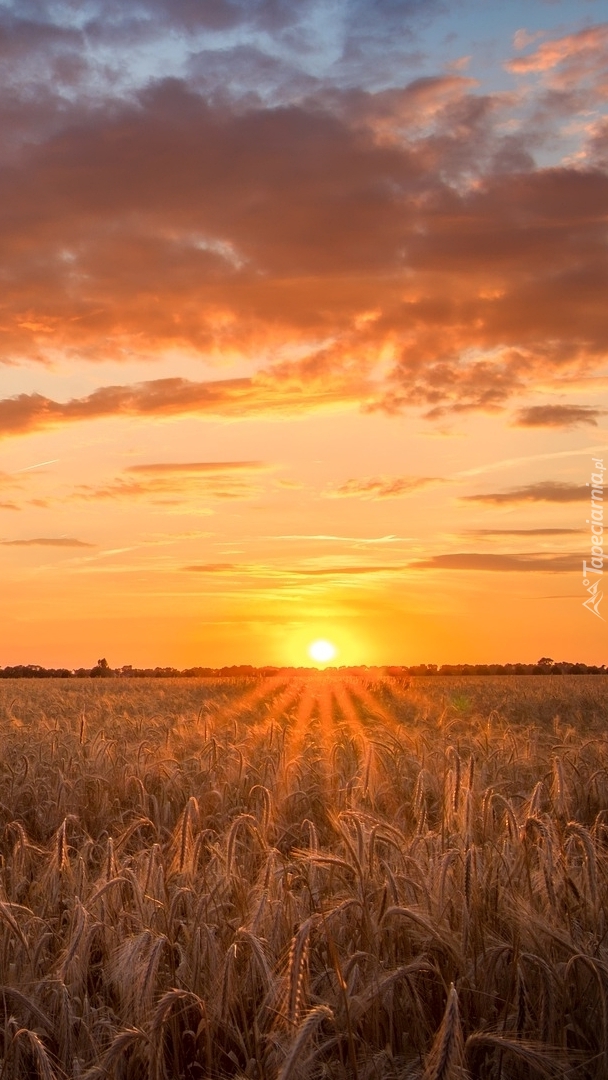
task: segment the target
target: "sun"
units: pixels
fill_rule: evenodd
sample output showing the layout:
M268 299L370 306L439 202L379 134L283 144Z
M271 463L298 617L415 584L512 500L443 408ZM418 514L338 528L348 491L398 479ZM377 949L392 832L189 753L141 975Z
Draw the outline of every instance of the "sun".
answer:
M318 639L311 643L308 648L309 655L316 663L325 664L334 659L337 654L337 648L330 642L324 639Z

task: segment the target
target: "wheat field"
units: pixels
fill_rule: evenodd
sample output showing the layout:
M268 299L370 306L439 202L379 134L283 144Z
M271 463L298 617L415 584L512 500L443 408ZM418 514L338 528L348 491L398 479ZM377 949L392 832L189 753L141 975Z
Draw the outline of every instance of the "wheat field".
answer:
M456 1080L567 1076L584 1080L608 1077L608 679L592 676L410 679L325 672L267 678L204 680L0 680L0 1080L70 1078L133 1080L247 1078L254 1080Z

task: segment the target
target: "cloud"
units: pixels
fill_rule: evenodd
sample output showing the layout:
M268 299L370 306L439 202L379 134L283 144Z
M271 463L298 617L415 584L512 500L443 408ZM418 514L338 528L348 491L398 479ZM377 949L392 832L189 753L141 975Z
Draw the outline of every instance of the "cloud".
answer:
M503 536L552 536L578 534L584 530L572 528L524 528L520 529L512 528L508 529L473 529L467 530L467 535L474 535L480 537Z
M181 462L143 463L127 467L124 471L128 473L139 473L161 475L165 474L198 473L220 473L236 471L260 471L268 467L264 462L249 460L251 461L227 461L193 462L185 463Z
M240 569L236 563L218 563L196 564L183 567L183 570L191 572L197 572L209 574L232 572L237 571Z
M579 555L520 554L516 555L472 553L455 553L434 556L428 559L415 561L409 564L409 569L424 569L508 572L545 572L562 573L580 570L581 560Z
M416 559L404 564L386 564L333 565L322 567L273 567L250 564L217 563L195 564L183 567L183 571L199 573L213 573L245 574L257 577L300 578L321 578L338 579L350 576L400 574L413 570L445 570L511 572L538 572L565 573L580 569L580 556L572 554L534 553L513 554L459 553L435 555L425 559Z
M340 565L328 567L291 569L287 573L299 576L322 577L334 577L346 575L357 575L395 573L403 570L405 566L399 565L370 565Z
M101 387L84 398L75 398L62 403L37 394L23 394L0 400L0 437L42 430L75 422L107 417L131 416L152 417L195 415L223 416L270 415L278 413L303 412L332 405L371 400L372 388L356 372L351 378L348 373L324 380L312 374L308 380L295 367L273 376L262 373L254 377L204 382L195 382L176 377L149 381L131 385Z
M328 493L328 497L360 497L370 499L378 499L402 497L431 484L445 482L439 477L403 476L400 477L353 478Z
M247 499L260 493L260 486L225 471L202 474L174 472L144 475L140 478L121 477L102 485L81 484L72 491L71 499L92 501L103 500L117 501L142 499L157 505L170 506L182 503L193 503L203 498L226 499Z
M21 508L17 504L10 502L0 502L0 509L5 510L20 510Z
M534 406L522 409L516 414L514 425L524 427L559 427L569 428L581 424L597 426L598 418L606 414L606 410L594 408L590 406L564 405L548 405Z
M276 540L308 540L338 542L362 544L373 544L384 543L405 542L407 538L397 536L392 534L381 537L375 537L369 538L344 536L328 534L287 534L267 537L267 539Z
M536 166L534 154L571 137L561 133L564 113L577 118L581 101L534 99L544 121L522 119L518 94L484 93L473 81L455 73L396 80L388 89L372 90L346 76L369 59L390 58L395 25L404 39L435 4L349 4L329 66L343 73L335 80L311 72L268 106L263 89L250 93L269 56L260 57L264 34L278 34L280 66L267 77L275 88L289 81L296 55L315 60L332 21L315 23L306 4L147 2L136 9L100 4L73 27L56 25L57 49L74 58L85 38L104 60L91 70L90 81L119 78L106 72L108 48L143 49L135 83L104 96L75 92L53 98L15 90L2 106L15 148L0 166L0 200L4 249L0 352L5 362L143 361L158 356L216 361L235 360L247 377L200 384L177 378L124 387L102 386L89 396L63 403L32 393L0 404L3 432L34 430L100 415L210 414L215 415L287 414L313 408L352 405L394 412L419 407L430 417L503 408L514 395L533 390L549 378L582 375L601 367L608 347L607 256L602 232L608 198L608 176L594 164ZM516 69L558 74L569 86L584 76L592 107L604 100L600 69L607 29L599 25L515 59ZM202 29L255 31L238 71L249 69L247 93L224 76L202 87L193 69ZM5 22L11 50L23 41L51 56L51 15L19 19L15 6ZM151 43L160 37L182 44L193 61L170 78L151 78ZM597 126L581 140L602 154Z
M590 80L603 95L608 94L608 79L606 75L608 64L608 22L586 28L578 32L545 42L529 55L512 59L505 64L506 69L517 74L541 73L552 86L564 91ZM525 47L533 42L533 36L516 40L516 47Z
M72 548L90 548L96 545L71 537L37 537L35 538L13 540L1 540L0 545L5 546L18 546L22 547L37 546L59 547Z
M524 27L515 32L513 39L514 47L519 50L525 49L528 45L532 44L538 39L546 36L546 32L541 30L532 32L527 31Z
M237 573L260 577L297 578L301 577L324 578L339 578L352 575L356 576L363 575L388 574L402 572L406 567L402 565L380 565L374 564L352 565L335 565L323 567L298 567L264 566L253 564L212 563L208 564L194 564L182 567L183 571L207 573Z
M543 481L501 492L484 493L472 495L462 496L462 501L483 503L499 505L504 504L515 504L529 502L549 502L558 504L588 501L589 497L589 490L584 486L558 481Z
M72 492L71 499L103 500L143 499L157 505L170 506L186 502L192 503L203 498L230 499L243 499L258 494L261 490L258 484L252 483L247 475L266 471L269 467L266 463L253 460L139 463L126 468L121 476L110 482L102 485L81 484Z
M336 8L311 5L309 0L140 0L136 7L107 0L93 0L75 13L64 5L8 1L0 6L0 56L5 100L19 92L41 111L52 102L59 111L79 98L99 108L129 96L150 82L172 75L183 76L213 99L259 101L281 104L318 86L375 84L380 63L384 81L403 78L403 71L419 68L425 58L417 42L417 31L443 9L440 0L367 0Z

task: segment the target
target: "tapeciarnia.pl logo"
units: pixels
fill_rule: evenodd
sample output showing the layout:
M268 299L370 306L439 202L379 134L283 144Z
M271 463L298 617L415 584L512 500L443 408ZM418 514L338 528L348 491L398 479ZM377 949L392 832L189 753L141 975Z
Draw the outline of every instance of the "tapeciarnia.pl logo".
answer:
M603 621L603 617L600 613L599 606L603 597L603 593L600 588L604 562L603 541L603 493L604 489L603 476L605 469L603 459L592 458L593 468L590 481L585 485L590 487L591 517L585 522L591 526L591 562L583 561L583 586L589 595L582 605Z

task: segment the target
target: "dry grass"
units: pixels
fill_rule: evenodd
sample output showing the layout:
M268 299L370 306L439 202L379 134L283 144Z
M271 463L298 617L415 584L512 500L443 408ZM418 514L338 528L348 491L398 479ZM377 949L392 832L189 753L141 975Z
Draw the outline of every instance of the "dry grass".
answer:
M219 1076L261 1080L463 1080L522 1080L535 1077L605 1078L608 1074L608 681L600 676L414 679L409 687L384 679L323 674L305 679L146 681L109 680L0 682L0 1080L71 1077L89 1080L208 1080Z

